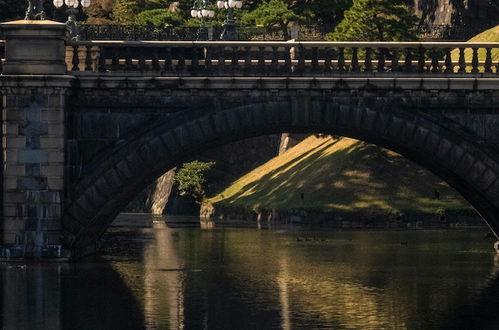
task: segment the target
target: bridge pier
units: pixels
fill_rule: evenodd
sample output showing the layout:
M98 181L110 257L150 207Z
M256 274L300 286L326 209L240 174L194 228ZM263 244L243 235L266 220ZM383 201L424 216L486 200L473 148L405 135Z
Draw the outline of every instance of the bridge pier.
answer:
M67 255L61 244L61 219L64 203L65 125L66 98L74 78L60 74L65 74L64 49L65 24L45 22L38 23L21 21L3 24L7 42L6 59L3 73L9 73L1 77L3 104L2 114L3 178L3 220L2 224L3 236L2 256L6 258L61 258Z

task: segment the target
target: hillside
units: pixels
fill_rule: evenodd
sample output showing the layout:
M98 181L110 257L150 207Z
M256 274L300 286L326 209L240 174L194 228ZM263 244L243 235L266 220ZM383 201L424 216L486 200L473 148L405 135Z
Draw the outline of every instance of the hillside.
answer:
M468 42L499 42L499 25L495 27L485 31L468 40ZM499 60L499 49L492 49L492 60L494 64ZM471 49L465 49L465 57L467 62L472 62L472 54L473 53ZM452 59L457 62L459 58L459 50L455 48L452 52ZM478 56L479 54L479 61L485 61L485 49L479 49Z
M447 185L429 172L419 167L396 153L359 141L347 138L334 139L329 137L319 138L311 136L288 151L250 172L233 183L221 193L208 201L212 203L252 209L270 209L285 210L301 208L327 211L358 212L376 214L384 214L396 211L406 213L435 213L439 210L454 211L471 210L470 206Z

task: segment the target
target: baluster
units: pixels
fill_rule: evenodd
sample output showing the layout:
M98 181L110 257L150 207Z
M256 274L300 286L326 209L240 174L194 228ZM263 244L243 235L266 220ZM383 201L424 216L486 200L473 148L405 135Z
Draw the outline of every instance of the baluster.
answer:
M225 59L224 55L225 51L225 47L223 46L219 48L218 66L218 71L220 72L224 72L225 70Z
M206 73L207 72L211 72L212 68L212 53L210 48L206 47L205 50L205 60L204 65Z
M301 73L305 71L305 51L304 47L300 44L298 48L299 48L298 57L298 61L297 72Z
M484 65L484 72L488 73L492 73L492 63L491 48L486 48L486 57Z
M146 71L147 69L147 67L145 59L145 53L144 55L145 49L143 48L138 48L137 50L139 51L138 68L141 71Z
M465 49L463 48L459 48L459 60L458 65L459 63L459 68L458 72L461 73L465 73L466 71L465 51Z
M424 47L420 46L418 49L418 65L417 69L419 73L421 73L425 71L425 54L426 50Z
M177 64L176 69L177 72L181 72L185 70L185 48L183 47L179 47L178 49L177 47L178 53L178 60Z
M169 72L173 71L172 55L172 51L171 47L166 47L165 49L166 55L165 53L164 70L165 72Z
M278 56L278 47L276 46L272 46L272 53L271 70L273 72L277 72L279 71Z
M440 72L440 65L438 59L439 55L437 50L435 48L432 53L431 51L431 71L432 73L436 73Z
M332 52L331 48L327 47L325 50L325 57L324 68L324 72L331 72L333 67L332 64Z
M284 55L285 59L285 64L284 71L287 72L292 72L292 68L291 53L291 47L285 47Z
M410 48L406 48L405 51L404 71L405 72L409 73L413 71L412 62L412 49Z
M316 47L312 47L312 53L311 64L311 68L312 72L317 72L318 68L318 48Z
M358 49L357 47L353 47L352 50L352 54L351 67L352 65L351 71L354 72L360 72L360 68L358 60Z
M198 71L199 67L198 49L196 46L192 46L194 47L190 48L191 54L191 62L190 71L195 74Z
M77 45L73 45L72 48L73 52L72 61L73 68L72 66L72 71L80 71L79 66L79 56L78 51L79 47Z
M385 72L385 48L381 48L379 49L378 58L378 62L377 71L380 72Z
M101 72L106 72L106 65L105 52L105 48L103 47L99 47L99 54L98 67L98 71Z
M244 49L245 49L244 68L244 72L251 72L252 67L251 54L251 47L249 46L245 46Z
M479 65L478 58L478 48L473 48L472 51L473 51L472 62L472 68L471 73L477 73L479 72L478 65Z
M113 47L112 50L112 71L119 71L119 58L118 53L119 49L117 47Z
M158 53L158 49L157 47L153 47L152 52L152 70L155 71L160 71L159 58Z
M86 49L85 54L86 52L85 61L85 71L93 71L92 64L92 46L86 46Z
M232 46L231 49L232 49L231 60L231 71L233 72L237 72L238 62L238 47L236 46Z
M372 49L369 47L368 47L364 50L366 51L365 58L364 68L364 72L372 72L372 56L371 58Z
M397 72L400 70L399 63L399 50L395 48L394 48L391 55L392 55L390 67L390 70L393 72Z
M448 49L450 48L446 49L445 66L445 73L453 73L454 69L452 61L451 50L452 49Z
M132 71L133 69L133 58L132 51L131 47L126 47L125 52L125 71Z
M258 72L263 73L265 72L265 47L260 46L259 48L258 46L258 65L257 63L258 68Z
M341 47L337 50L339 51L338 58L338 69L337 67L338 72L346 72L345 58L344 53L344 49L345 48Z

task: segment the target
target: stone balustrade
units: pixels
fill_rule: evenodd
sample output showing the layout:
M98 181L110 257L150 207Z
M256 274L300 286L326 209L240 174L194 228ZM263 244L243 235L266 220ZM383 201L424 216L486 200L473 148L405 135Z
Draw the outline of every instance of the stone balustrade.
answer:
M369 75L376 74L395 75L446 74L489 75L496 76L499 72L499 63L493 60L493 52L499 52L499 43L427 42L216 42L194 41L135 41L87 41L69 43L68 48L68 70L75 74L84 74L141 75L145 73L154 76L291 76Z

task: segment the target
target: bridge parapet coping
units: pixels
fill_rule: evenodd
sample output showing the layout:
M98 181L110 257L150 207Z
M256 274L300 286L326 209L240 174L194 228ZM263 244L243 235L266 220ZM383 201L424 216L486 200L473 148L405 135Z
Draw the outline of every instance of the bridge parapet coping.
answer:
M377 89L384 90L444 90L454 91L465 90L469 91L478 90L490 90L495 91L499 90L499 78L454 77L450 76L438 78L432 77L414 77L410 78L400 77L319 77L315 78L309 77L209 77L131 77L109 76L78 76L79 89L116 89L131 90L135 89L152 91L160 89L166 92L178 92L194 90L201 91L205 90L209 93L219 89L236 91L245 90L256 92L260 91L267 92L274 90L284 91L303 90L312 93L317 90L356 90L360 89L369 90Z

